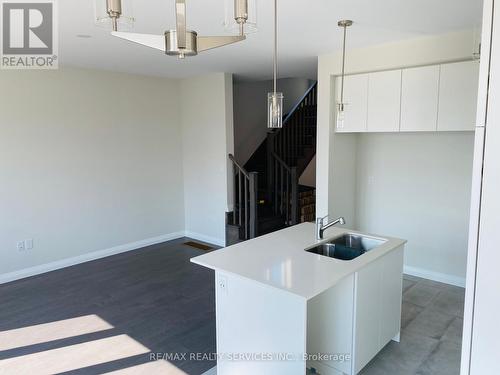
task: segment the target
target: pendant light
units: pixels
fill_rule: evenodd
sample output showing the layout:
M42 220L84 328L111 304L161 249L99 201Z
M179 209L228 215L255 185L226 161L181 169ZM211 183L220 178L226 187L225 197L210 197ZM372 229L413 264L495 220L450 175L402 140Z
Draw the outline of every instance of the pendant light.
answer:
M118 21L122 18L121 7L121 0L106 0L108 17L112 22L114 31L110 34L116 37L162 51L167 55L172 56L176 56L182 59L188 56L195 56L201 52L235 43L245 40L246 38L244 26L248 18L247 12L248 8L247 4L248 0L238 0L235 4L235 12L234 16L235 22L239 25L240 35L222 36L199 36L196 31L187 29L186 16L186 0L175 0L176 25L175 29L167 30L161 35L146 34L117 31Z
M282 128L283 114L283 93L277 91L277 59L278 37L277 10L277 0L274 0L274 43L273 66L273 92L268 93L268 128Z
M341 20L337 23L339 27L343 28L343 41L342 64L340 99L340 102L337 103L337 128L341 130L344 126L345 114L345 107L346 103L344 101L344 87L345 71L346 49L346 39L347 27L352 26L353 22L352 20Z

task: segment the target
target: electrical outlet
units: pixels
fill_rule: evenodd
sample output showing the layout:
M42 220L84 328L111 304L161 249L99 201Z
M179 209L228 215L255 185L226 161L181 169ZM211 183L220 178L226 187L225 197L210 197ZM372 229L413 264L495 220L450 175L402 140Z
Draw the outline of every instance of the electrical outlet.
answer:
M26 250L29 250L33 249L33 239L28 239L24 241L24 246Z
M24 251L25 249L25 242L23 241L18 241L17 244L17 250L20 251Z
M227 277L222 275L219 275L218 278L218 284L220 291L225 294L229 293L227 291Z

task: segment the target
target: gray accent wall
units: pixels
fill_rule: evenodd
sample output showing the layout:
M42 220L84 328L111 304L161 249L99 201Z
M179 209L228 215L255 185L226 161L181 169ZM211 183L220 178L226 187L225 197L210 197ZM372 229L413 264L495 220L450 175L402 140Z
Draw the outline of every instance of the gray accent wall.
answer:
M245 164L248 160L266 137L267 131L267 96L268 92L272 91L273 85L271 80L265 80L267 81L235 82L233 95L234 99L234 134L235 156L239 163ZM290 111L306 92L309 87L315 82L305 78L284 78L278 80L278 91L283 92L284 96L284 113Z

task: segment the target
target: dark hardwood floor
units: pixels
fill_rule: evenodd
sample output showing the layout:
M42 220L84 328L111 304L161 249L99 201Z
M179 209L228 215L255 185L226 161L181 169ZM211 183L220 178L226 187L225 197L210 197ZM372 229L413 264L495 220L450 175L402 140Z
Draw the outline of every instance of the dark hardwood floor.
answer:
M216 349L215 328L215 297L213 272L190 263L189 259L205 252L185 245L185 238L90 262L7 284L0 285L0 333L15 329L89 315L95 315L112 325L112 329L18 347L0 351L0 361L26 355L119 335L126 335L144 346L153 353L214 353ZM67 374L97 374L124 369L150 362L150 352L68 371ZM179 358L171 363L188 374L201 374L217 364L208 360L195 361Z

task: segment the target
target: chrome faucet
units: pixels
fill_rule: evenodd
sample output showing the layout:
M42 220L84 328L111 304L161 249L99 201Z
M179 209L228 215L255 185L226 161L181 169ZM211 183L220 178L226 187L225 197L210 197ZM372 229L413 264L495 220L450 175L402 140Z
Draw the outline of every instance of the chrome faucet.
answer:
M322 218L317 218L316 223L316 228L317 240L321 240L323 239L323 235L325 230L330 227L338 224L343 225L345 224L345 220L343 216L331 222L324 223L324 219L328 218L328 215Z

